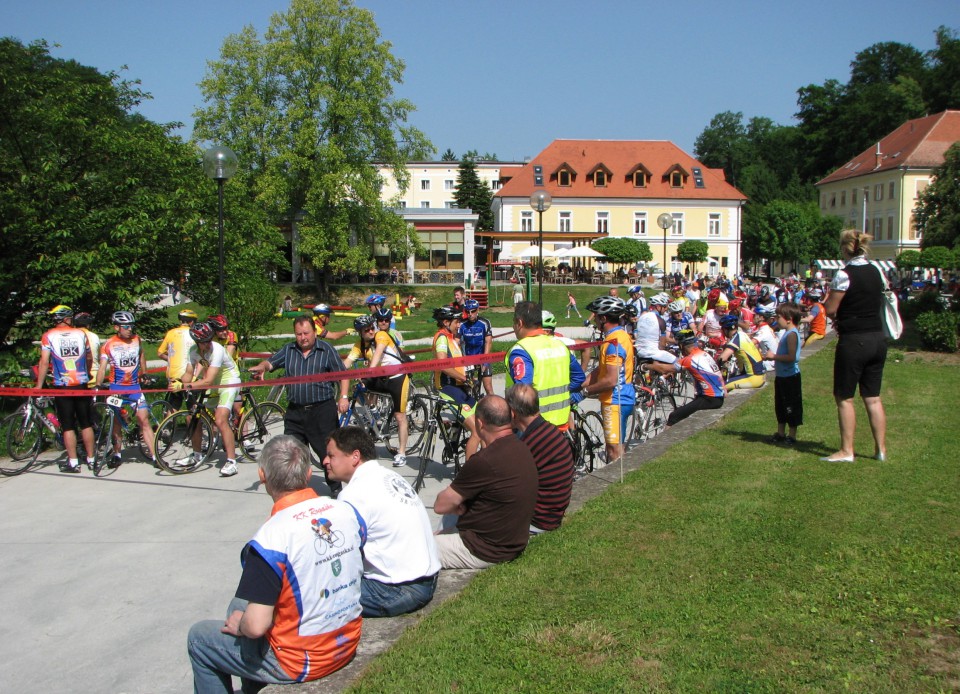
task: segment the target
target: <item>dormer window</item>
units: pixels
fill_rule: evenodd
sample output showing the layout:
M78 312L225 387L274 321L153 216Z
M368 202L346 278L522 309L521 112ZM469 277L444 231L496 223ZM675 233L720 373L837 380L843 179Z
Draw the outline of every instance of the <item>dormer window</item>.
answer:
M564 162L559 165L550 175L550 180L556 180L558 185L562 187L571 187L576 175L576 171L572 169L568 163Z
M561 169L558 173L558 183L560 186L567 187L571 185L571 173L566 169Z
M678 171L675 171L670 174L670 183L671 187L676 188L681 188L683 185L683 178L682 173Z
M678 163L672 166L664 175L664 180L669 181L670 188L683 188L689 173L683 169L683 167Z
M633 183L634 187L642 188L646 187L647 176L642 170L636 170L633 175Z
M596 187L605 187L607 183L606 172L599 170L594 173L594 182Z

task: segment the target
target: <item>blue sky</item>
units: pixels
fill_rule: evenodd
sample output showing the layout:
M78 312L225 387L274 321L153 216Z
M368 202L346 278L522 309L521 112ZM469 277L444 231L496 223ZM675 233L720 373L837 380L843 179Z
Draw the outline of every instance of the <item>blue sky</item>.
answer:
M495 153L503 160L523 160L558 138L667 139L692 153L694 140L716 113L730 110L792 124L798 87L832 78L846 82L854 53L880 41L900 41L925 51L934 48L934 31L940 24L960 30L960 2L952 0L873 1L865 4L844 0L693 1L653 2L646 0L554 0L548 3L529 0L357 0L357 4L373 11L382 35L408 67L397 93L418 106L410 121L428 135L440 153L449 147L459 155L469 149ZM59 44L52 53L107 71L127 66L124 77L138 79L153 98L140 109L151 120L185 122L184 137L189 137L193 112L202 102L197 83L218 54L223 38L250 23L262 34L272 13L286 9L286 0L229 0L217 2L174 0L9 0L0 6L0 35Z

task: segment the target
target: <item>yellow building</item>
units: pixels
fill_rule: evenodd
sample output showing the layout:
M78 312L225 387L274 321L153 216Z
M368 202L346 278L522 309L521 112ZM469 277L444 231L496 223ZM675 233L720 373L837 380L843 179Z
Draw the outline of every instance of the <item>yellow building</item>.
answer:
M742 209L747 197L726 181L722 170L707 168L669 141L556 140L523 168L500 172L504 183L494 197L495 232L483 237L501 248L500 258L508 257L538 240L541 215L530 206L530 195L537 190L546 190L552 197L552 206L542 214L545 252L589 243L589 239L602 236L631 238L647 242L653 251L654 263L670 272L684 272L689 268L676 258L678 244L691 239L708 243L710 260L697 270L714 274L739 270ZM657 221L666 212L670 227L662 230Z
M817 183L820 207L822 214L838 216L843 220L845 228L863 229L872 235L871 256L878 260L893 260L903 249L919 250L920 243L912 215L918 196L931 182L934 169L943 164L946 150L960 139L960 111L945 111L937 114L909 121Z

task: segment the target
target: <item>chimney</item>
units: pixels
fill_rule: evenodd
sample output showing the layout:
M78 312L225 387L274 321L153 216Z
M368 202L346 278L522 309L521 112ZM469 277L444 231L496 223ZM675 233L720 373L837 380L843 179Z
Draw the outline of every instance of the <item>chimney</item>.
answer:
M881 147L879 141L876 146L875 158L875 169L879 168L882 164L883 156L881 153Z

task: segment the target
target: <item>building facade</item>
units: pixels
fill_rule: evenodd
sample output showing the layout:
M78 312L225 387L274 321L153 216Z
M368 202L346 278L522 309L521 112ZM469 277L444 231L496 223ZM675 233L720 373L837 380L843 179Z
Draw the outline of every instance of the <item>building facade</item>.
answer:
M697 269L714 274L739 270L742 210L746 197L726 181L722 170L709 169L669 141L556 140L522 168L500 171L504 182L494 198L495 231L491 238L502 237L502 259L536 242L540 229L540 213L531 207L530 196L537 190L546 190L552 197L552 206L542 214L546 252L588 243L582 235L632 238L650 244L655 265L671 272L685 272L690 267L677 259L677 248L683 241L696 240L708 243L710 261ZM658 226L658 220L666 212L671 223L666 230ZM565 234L581 237L568 242L561 240Z
M878 260L893 260L902 250L919 250L921 242L917 232L913 214L919 194L931 183L934 169L943 164L946 150L960 139L960 111L945 111L941 113L909 121L817 183L820 207L822 214L838 216L844 221L844 228L863 229L872 235L871 256Z

